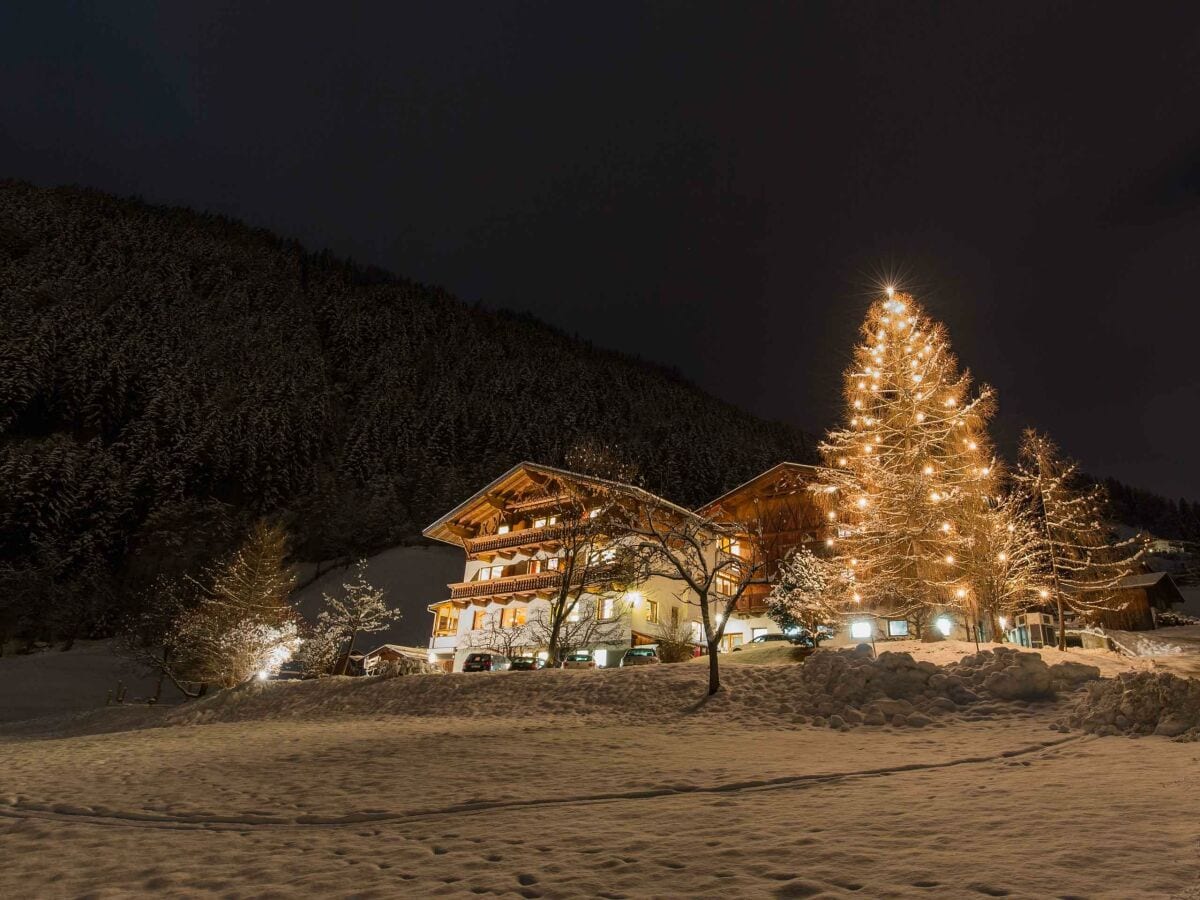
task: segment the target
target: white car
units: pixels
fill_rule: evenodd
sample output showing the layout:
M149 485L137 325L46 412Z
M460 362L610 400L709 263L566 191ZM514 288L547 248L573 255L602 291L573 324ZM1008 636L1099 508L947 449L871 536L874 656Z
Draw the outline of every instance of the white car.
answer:
M575 669L596 668L596 661L591 651L583 650L579 651L573 651L566 655L562 663L562 668L567 669Z

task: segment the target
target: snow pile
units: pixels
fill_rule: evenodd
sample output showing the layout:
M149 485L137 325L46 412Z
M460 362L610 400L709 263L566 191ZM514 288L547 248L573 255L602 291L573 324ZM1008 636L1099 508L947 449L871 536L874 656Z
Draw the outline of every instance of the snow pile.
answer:
M1165 673L1135 672L1087 685L1087 692L1065 723L1060 723L1060 731L1069 727L1101 735L1132 734L1153 734L1187 740L1200 740L1200 681Z
M882 652L874 659L867 645L848 651L819 651L798 666L731 666L722 673L723 691L707 700L705 667L684 664L611 670L479 673L395 678L332 678L303 682L255 683L205 699L168 715L171 724L195 724L263 718L392 715L454 717L571 716L583 719L595 716L611 723L639 723L711 715L736 724L809 724L840 729L861 725L925 726L952 718L977 720L1005 713L1020 714L1033 701L1052 699L1056 692L1099 677L1098 669L1073 662L1048 667L1039 655L1003 648L984 650L945 667L914 659L909 653Z
M792 689L798 717L817 725L838 728L861 725L884 725L924 727L945 714L959 714L965 718L983 718L999 712L996 702L1052 699L1059 689L1072 689L1101 675L1097 668L1072 662L1047 666L1039 655L1006 648L984 650L941 668L930 661L917 661L908 653L884 652L873 658L867 644L850 650L815 653L799 670L802 676ZM733 696L717 699L733 702Z
M1200 653L1200 624L1186 626L1166 627L1148 631L1133 632L1107 629L1106 634L1116 646L1129 655L1140 657L1168 656Z

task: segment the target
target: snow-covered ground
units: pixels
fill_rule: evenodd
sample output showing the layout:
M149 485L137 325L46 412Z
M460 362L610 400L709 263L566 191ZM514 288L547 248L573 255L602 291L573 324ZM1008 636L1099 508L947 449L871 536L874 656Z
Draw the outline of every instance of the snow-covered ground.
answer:
M258 685L178 707L106 709L0 728L0 896L195 896L852 897L1200 897L1200 745L1152 737L1098 737L1058 725L1087 694L1067 690L1056 700L1002 700L984 688L999 663L989 654L933 672L901 659L831 663L726 665L726 692L702 704L704 667L685 665L620 670L419 676ZM813 726L821 702L867 703L872 683L926 706L955 691L960 701L932 709L927 723L838 729ZM823 671L850 685L839 700L817 675ZM1043 671L1037 663L1017 659L1017 668Z

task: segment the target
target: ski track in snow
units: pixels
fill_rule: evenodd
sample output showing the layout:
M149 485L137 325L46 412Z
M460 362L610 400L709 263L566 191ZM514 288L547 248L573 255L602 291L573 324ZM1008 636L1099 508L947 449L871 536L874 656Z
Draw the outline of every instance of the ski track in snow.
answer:
M231 816L189 818L164 816L138 812L114 812L98 813L86 808L71 808L58 804L45 809L33 804L0 804L0 815L12 818L31 818L80 824L122 826L244 830L267 828L326 827L348 827L366 824L387 824L533 807L542 808L553 806L650 800L686 794L717 794L799 788L854 779L879 777L1001 761L1044 751L1082 740L1095 740L1082 735L1072 735L998 753L924 764L916 763L869 769L816 774L806 774L710 785L665 787L654 789L508 801L488 801L406 812L361 813L337 817L303 814L290 821L262 816L240 818Z

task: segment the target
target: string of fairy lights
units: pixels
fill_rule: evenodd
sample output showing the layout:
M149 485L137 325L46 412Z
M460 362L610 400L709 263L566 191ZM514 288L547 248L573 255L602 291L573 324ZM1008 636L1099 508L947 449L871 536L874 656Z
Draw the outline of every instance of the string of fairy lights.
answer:
M833 496L826 547L843 567L850 602L886 605L898 615L932 604L953 606L978 615L979 606L1017 594L1034 595L1047 588L1035 584L1037 567L1030 561L1030 523L1021 518L1019 506L997 495L998 470L986 429L995 407L993 391L985 385L973 391L970 375L960 371L942 326L932 321L910 295L890 287L869 308L851 365L845 374L846 426L832 431L821 448L831 477L823 489Z

